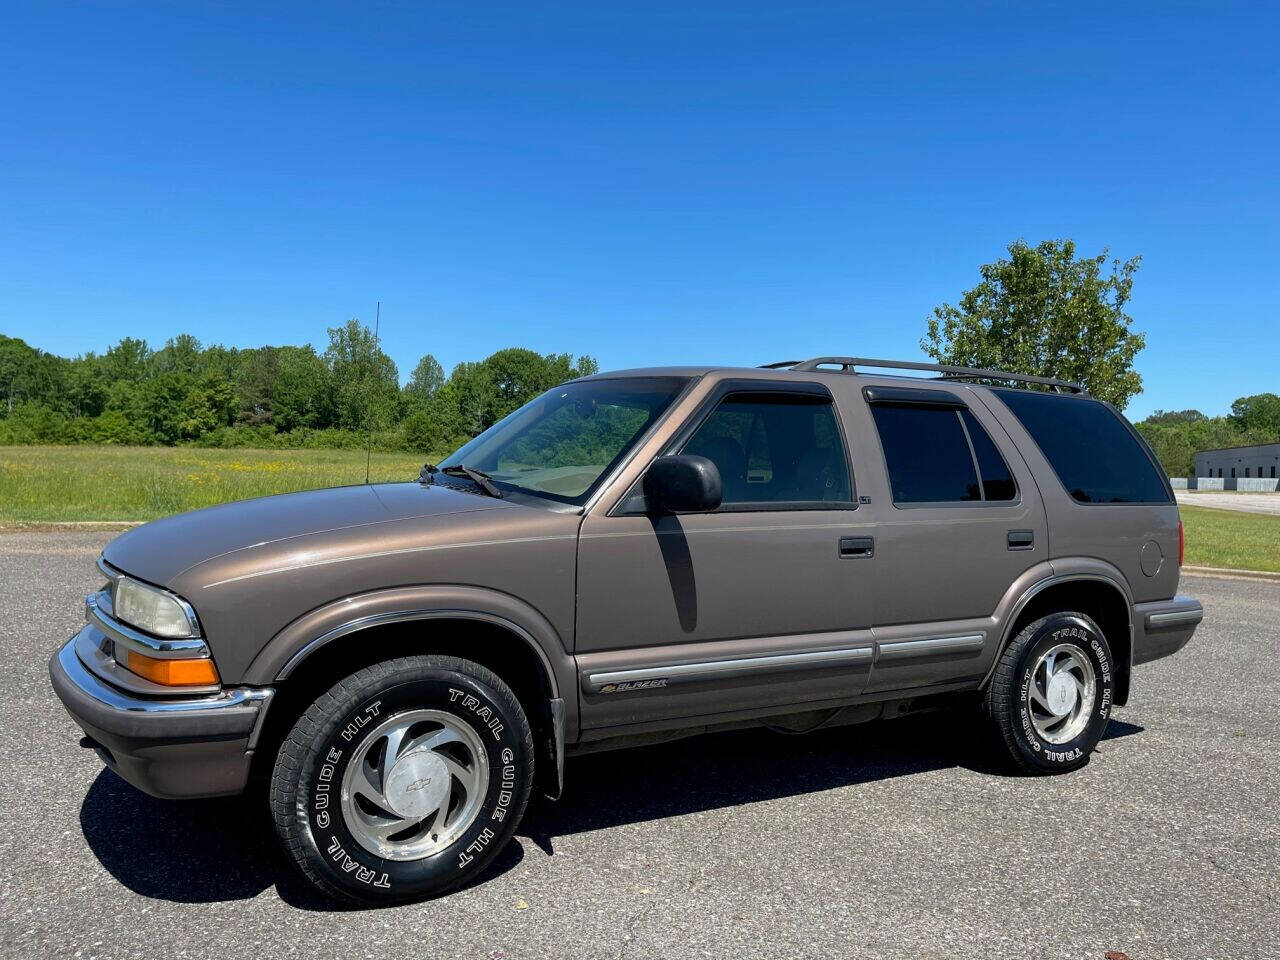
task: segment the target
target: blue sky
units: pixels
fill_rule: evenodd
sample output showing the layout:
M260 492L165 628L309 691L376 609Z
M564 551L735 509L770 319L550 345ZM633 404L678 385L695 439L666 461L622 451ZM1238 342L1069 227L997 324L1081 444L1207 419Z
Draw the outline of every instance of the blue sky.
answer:
M1280 389L1280 53L1280 16L1266 5L1098 4L594 3L163 4L8 5L0 43L0 331L62 355L103 349L127 334L159 344L177 331L233 346L326 341L325 328L383 305L384 344L406 378L420 354L431 352L447 367L509 345L596 355L603 367L706 361L751 364L834 352L913 359L930 308L960 295L1012 239L1075 238L1083 251L1144 256L1130 310L1150 343L1138 362L1147 387L1127 413L1193 406L1219 414L1239 395Z

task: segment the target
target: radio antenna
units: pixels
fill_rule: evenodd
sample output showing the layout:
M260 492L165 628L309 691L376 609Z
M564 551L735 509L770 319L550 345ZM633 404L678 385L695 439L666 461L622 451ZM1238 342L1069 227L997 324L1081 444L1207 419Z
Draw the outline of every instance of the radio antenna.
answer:
M367 419L368 423L368 442L366 460L365 484L370 485L370 470L374 433L373 411L374 383L377 373L377 355L380 345L380 301L377 300L375 322L375 339L372 375L369 382Z

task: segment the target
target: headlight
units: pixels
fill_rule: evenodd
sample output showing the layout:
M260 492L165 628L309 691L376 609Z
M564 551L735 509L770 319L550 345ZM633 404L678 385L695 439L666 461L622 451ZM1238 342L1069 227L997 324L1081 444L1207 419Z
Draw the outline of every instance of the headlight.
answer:
M200 635L195 615L189 606L173 594L144 584L122 575L115 584L113 603L114 613L117 618L156 636L175 638L195 637Z

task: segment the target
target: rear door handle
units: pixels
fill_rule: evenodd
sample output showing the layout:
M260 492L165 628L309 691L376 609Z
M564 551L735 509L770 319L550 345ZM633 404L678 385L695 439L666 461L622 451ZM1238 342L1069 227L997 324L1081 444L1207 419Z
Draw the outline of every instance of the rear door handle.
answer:
M1027 550L1032 549L1034 542L1034 534L1032 530L1009 530L1007 537L1008 550Z
M842 537L839 541L839 557L844 558L871 558L874 554L874 539L870 537Z

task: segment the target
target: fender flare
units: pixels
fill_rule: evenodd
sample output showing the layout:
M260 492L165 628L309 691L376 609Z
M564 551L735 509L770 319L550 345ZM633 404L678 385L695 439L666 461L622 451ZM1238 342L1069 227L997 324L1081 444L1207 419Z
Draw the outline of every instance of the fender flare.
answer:
M535 653L550 693L547 709L551 720L551 746L554 771L552 796L557 796L562 784L565 737L577 734L577 696L564 700L561 690L574 690L576 665L557 630L541 613L525 601L500 591L463 585L419 585L383 589L336 599L305 613L277 632L263 647L247 668L245 682L272 685L284 680L315 652L345 638L380 625L438 619L467 620L499 626L526 644Z
M1127 688L1132 669L1133 643L1133 609L1134 603L1122 573L1104 562L1091 558L1057 558L1048 563L1054 572L1037 580L1023 590L1009 610L1001 629L1001 640L991 664L979 687L985 691L1004 651L1013 638L1013 628L1022 612L1032 599L1049 588L1071 582L1091 581L1103 584L1113 589L1124 602L1129 632L1128 659L1124 666L1124 691L1118 690L1117 705L1122 705L1127 698Z

